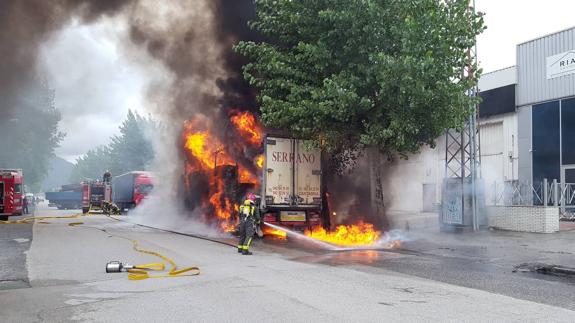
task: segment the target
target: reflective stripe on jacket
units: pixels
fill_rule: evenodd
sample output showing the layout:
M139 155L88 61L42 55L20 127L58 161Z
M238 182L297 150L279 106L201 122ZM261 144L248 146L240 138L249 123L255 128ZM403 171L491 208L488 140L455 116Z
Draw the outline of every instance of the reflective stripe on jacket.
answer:
M241 205L239 209L240 214L242 219L246 219L248 217L252 217L254 216L255 206L247 205Z

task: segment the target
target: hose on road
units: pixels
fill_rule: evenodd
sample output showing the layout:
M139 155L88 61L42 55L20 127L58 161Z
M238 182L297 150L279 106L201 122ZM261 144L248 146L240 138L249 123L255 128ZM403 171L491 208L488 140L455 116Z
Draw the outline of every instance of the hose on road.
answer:
M140 248L138 240L111 233L104 229L90 226L85 226L83 227L96 229L114 237L124 239L130 241L132 244L133 250L137 252L151 255L159 258L168 263L171 267L170 271L166 274L156 275L151 275L150 271L165 271L165 263L153 263L137 265L133 266L133 269L128 269L128 279L133 280L142 280L150 278L167 278L187 276L195 276L200 274L200 268L195 266L179 269L176 263L170 258L158 252ZM0 221L0 224L30 224L36 221L36 223L49 224L49 222L42 221L48 219L71 219L80 218L88 215L80 213L68 216L33 216L17 220ZM84 222L72 222L67 224L70 226L83 226ZM120 221L120 220L108 216L108 218Z
M197 239L208 241L224 245L234 247L232 248L237 248L237 244L211 238L204 236L193 234L188 233L184 233L167 229L163 229L146 225L125 221L121 219L107 215L105 216L107 216L111 219L118 221L135 225L141 227L155 230L163 232L175 234L190 237Z

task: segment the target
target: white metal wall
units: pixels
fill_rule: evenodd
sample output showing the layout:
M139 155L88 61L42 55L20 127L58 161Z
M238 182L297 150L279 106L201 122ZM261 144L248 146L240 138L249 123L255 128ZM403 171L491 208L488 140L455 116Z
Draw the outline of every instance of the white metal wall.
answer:
M436 185L436 204L441 202L441 187L445 171L445 138L443 136L437 139L437 148L423 147L421 153L416 155L410 155L408 160L396 158L393 162L385 161L383 167L383 182L384 200L387 210L394 212L421 212L424 208L423 204L424 198L424 185ZM482 175L485 180L487 191L493 182L501 183L510 180L516 180L518 176L517 121L517 113L510 113L481 120L479 124L480 129L481 147ZM486 198L492 195L486 194Z
M384 203L388 211L413 212L419 212L423 210L423 185L436 185L436 192L440 192L440 186L441 182L438 178L438 174L444 175L441 170L444 166L444 155L442 158L441 151L445 150L439 148L444 146L444 138L438 141L438 146L435 150L428 147L423 147L420 154L410 155L408 160L401 159L397 156L393 161L387 161L383 163L383 183ZM434 200L438 201L438 197Z
M480 131L481 147L481 175L486 183L491 183L497 181L501 181L504 177L504 164L505 160L504 151L503 128L503 124L501 121L496 123L488 123L480 126L479 131Z
M517 124L517 113L508 113L480 121L479 126L481 145L481 174L487 186L495 182L501 183L505 181L518 180L518 147L517 142L518 138L517 133L518 129Z
M529 105L537 103L575 95L575 74L568 75L547 80L546 67L546 58L554 55L573 50L575 50L575 27L570 29L550 35L518 45L517 50L517 74L518 78L516 104L519 106Z

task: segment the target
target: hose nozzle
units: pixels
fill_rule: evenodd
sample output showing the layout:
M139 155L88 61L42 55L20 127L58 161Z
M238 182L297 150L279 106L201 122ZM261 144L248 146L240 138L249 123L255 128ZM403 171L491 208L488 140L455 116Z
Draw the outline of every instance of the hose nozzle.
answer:
M106 273L119 273L125 271L127 271L134 268L134 266L127 264L125 264L119 261L111 261L106 264Z

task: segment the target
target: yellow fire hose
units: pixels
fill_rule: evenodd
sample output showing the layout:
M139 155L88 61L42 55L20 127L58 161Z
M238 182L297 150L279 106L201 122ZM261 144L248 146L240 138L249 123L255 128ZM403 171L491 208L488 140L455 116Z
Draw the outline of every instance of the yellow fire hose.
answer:
M64 216L33 216L17 220L14 220L0 221L0 224L27 224L31 223L36 220L40 221L38 223L46 224L50 223L42 220L49 219L65 219L78 218L83 214L74 214L76 215Z
M138 252L155 256L160 258L170 264L171 268L167 275L150 275L148 271L164 271L165 267L164 263L154 263L138 265L135 265L133 269L128 269L128 278L131 280L141 280L149 278L163 278L189 276L195 276L200 274L200 269L197 267L189 267L181 269L177 269L176 263L171 259L157 252L140 248L138 240L116 235L112 235L120 238L131 241L133 246L133 249Z
M131 241L134 251L155 256L167 262L171 267L170 271L166 274L160 275L150 275L150 271L165 271L165 263L152 263L137 265L128 270L128 279L133 280L142 280L150 278L167 278L189 276L195 276L200 274L200 269L197 267L187 267L182 269L178 269L176 263L171 259L157 252L140 248L137 240L110 233L103 229L92 227L88 227L99 230L115 237ZM0 224L28 224L37 221L36 223L49 224L49 222L42 221L48 219L69 219L78 218L88 215L82 213L68 216L34 216L16 220L0 221ZM79 226L85 224L82 222L70 222L68 226Z

